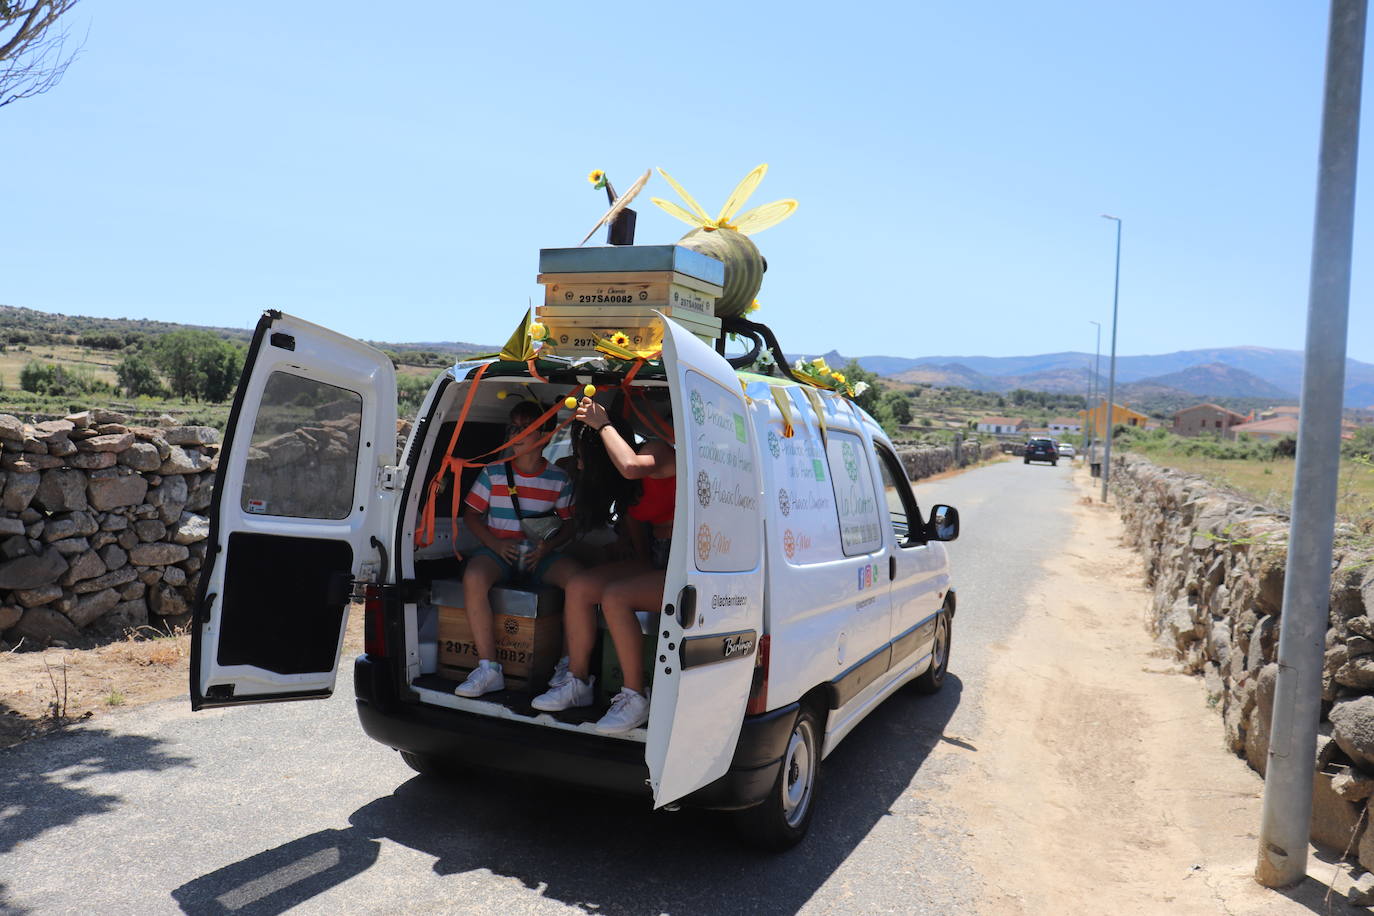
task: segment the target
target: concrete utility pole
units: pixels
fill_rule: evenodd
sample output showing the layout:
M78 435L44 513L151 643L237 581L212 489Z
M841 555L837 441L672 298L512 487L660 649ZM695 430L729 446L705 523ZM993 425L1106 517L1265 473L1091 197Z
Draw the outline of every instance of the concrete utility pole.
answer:
M1366 23L1366 0L1333 0L1331 7L1309 295L1306 348L1290 534L1282 608L1278 663L1256 878L1267 887L1285 887L1302 881L1306 875L1325 632L1328 615L1348 318L1361 89Z
M1116 222L1116 267L1115 272L1109 384L1106 408L1106 438L1102 474L1102 485L1101 500L1105 503L1108 497L1114 422L1114 396L1118 309L1121 241L1121 219L1102 213L1102 217Z
M1093 320L1088 321L1096 326L1096 340L1095 353L1089 397L1088 411L1094 419L1092 428L1087 437L1086 446L1092 448L1096 434L1095 414L1091 414L1094 409L1094 403L1100 387L1100 349L1101 323ZM1091 455L1084 460L1091 461ZM1085 428L1089 425L1085 419Z

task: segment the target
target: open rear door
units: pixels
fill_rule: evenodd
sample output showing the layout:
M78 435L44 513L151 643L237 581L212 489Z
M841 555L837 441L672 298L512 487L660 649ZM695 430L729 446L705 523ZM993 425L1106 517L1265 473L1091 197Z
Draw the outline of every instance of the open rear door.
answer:
M209 549L195 608L190 672L192 709L255 702L328 697L333 691L353 579L376 580L382 569L393 494L378 487L382 468L395 463L396 385L391 360L377 350L313 324L274 311L265 313L256 329L222 445L211 513Z
M652 691L646 755L656 807L669 803L725 774L734 753L746 707L763 619L763 544L760 472L753 427L737 376L722 357L680 325L665 319L664 358L670 384L676 441L677 503Z

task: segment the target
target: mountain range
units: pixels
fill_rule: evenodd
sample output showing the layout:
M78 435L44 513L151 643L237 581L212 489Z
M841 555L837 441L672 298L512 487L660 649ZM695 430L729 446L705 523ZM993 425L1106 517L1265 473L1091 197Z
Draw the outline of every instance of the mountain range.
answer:
M1245 346L1178 351L1166 354L1117 357L1116 376L1118 400L1166 392L1191 397L1252 398L1296 403L1301 386L1304 355L1302 351ZM856 359L864 369L901 381L944 387L957 386L981 391L1006 392L1019 388L1060 393L1087 393L1095 355L1076 351L1027 356L1001 357L973 356L927 356L921 357L863 356ZM1347 358L1344 397L1346 407L1374 407L1374 365ZM1108 358L1100 358L1100 388L1107 388ZM833 351L825 356L830 365L843 365L849 359Z

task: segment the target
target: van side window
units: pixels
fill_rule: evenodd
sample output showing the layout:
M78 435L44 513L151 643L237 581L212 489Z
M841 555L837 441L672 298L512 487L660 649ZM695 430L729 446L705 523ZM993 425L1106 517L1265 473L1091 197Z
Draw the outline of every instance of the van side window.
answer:
M281 371L272 373L266 384L254 424L241 493L241 508L245 513L299 518L344 519L352 508L362 412L362 397L355 392Z
M826 450L839 518L843 552L848 556L871 553L883 547L883 535L876 491L862 440L855 434L832 430L827 441Z
M884 494L890 522L899 545L911 539L911 527L913 518L918 528L920 524L919 511L907 477L898 459L884 447L879 446L876 450L879 457L879 463L882 474Z

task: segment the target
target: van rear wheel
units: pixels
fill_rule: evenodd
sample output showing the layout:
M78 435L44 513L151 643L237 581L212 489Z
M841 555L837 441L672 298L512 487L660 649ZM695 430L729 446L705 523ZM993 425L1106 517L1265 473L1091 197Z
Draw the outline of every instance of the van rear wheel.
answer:
M762 804L738 813L735 821L740 832L749 843L772 851L782 851L797 845L805 835L813 814L820 773L821 749L819 718L809 707L803 707L797 716L777 779L767 798Z
M411 769L422 775L440 778L453 778L461 774L462 767L454 762L433 755L401 750L399 752L402 759Z
M923 694L934 694L942 688L945 681L948 666L952 633L950 615L947 607L941 609L937 617L935 637L932 649L932 659L930 668L911 682L915 692Z

